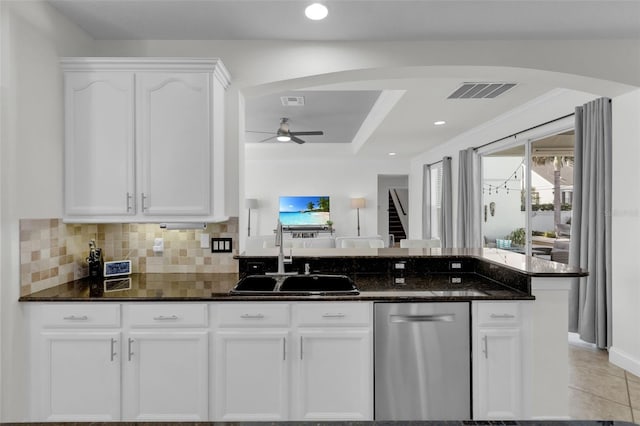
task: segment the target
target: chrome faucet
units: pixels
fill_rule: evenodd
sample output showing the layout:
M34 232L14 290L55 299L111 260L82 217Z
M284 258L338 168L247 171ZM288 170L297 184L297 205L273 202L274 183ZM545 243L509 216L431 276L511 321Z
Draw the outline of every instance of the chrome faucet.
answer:
M285 270L284 265L285 263L289 264L292 263L292 257L291 253L287 258L284 254L283 245L283 229L282 224L280 220L278 220L276 231L275 241L275 245L279 247L278 257L278 261L277 274L285 274Z

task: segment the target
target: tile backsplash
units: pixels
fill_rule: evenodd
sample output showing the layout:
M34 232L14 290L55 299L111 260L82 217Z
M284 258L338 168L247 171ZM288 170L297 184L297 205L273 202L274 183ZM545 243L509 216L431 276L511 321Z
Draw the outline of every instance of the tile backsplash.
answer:
M97 247L102 248L104 261L128 259L132 260L132 271L143 273L229 273L238 272L238 263L233 257L237 252L238 228L238 218L234 217L223 223L210 223L205 230L169 230L161 229L158 224L139 224L135 223L117 224L73 224L63 223L61 219L20 219L20 251L21 291L22 295L48 288L87 276L89 270L85 260L89 252L89 240L94 239ZM209 238L233 238L232 253L211 253L211 248L200 248L200 235L209 233ZM164 251L156 254L152 248L155 238L164 238Z

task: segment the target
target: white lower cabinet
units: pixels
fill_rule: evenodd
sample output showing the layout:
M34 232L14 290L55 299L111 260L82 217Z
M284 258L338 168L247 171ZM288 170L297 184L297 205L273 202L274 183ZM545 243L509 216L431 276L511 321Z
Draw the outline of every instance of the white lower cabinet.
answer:
M330 329L298 330L299 360L296 373L296 386L294 394L296 399L294 414L295 420L372 420L372 393L371 331L365 328L344 330Z
M33 421L101 421L133 420L202 421L208 420L208 388L209 366L207 304L177 304L57 303L47 304L35 303L27 307L30 326L30 416Z
M216 331L214 340L215 377L214 391L215 397L214 406L217 420L226 421L250 420L261 421L280 421L287 420L289 415L289 380L290 372L288 356L292 356L289 347L289 332L285 330L226 330Z
M115 421L121 418L120 389L120 366L121 362L120 349L121 333L116 331L43 331L38 334L41 351L37 354L42 380L39 387L34 390L34 407L39 410L38 418L45 421Z
M222 421L282 420L373 420L373 384L372 345L372 306L368 303L329 302L313 303L263 303L248 303L218 304L213 305L215 366L213 375L214 389L213 407L214 419Z
M163 330L143 332L134 331L127 333L125 357L123 368L123 418L128 420L143 421L207 421L208 415L208 331L187 331Z
M531 343L529 303L525 302L473 302L473 319L473 404L474 420L508 420L528 418L528 394L529 382L528 371L530 347Z

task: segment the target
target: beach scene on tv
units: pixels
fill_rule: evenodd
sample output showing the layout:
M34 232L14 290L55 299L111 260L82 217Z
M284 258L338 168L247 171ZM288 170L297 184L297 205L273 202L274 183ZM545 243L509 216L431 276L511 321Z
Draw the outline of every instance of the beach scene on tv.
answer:
M330 204L328 196L281 196L279 200L280 201L279 210L279 219L283 226L320 226L327 225L327 221L330 220Z

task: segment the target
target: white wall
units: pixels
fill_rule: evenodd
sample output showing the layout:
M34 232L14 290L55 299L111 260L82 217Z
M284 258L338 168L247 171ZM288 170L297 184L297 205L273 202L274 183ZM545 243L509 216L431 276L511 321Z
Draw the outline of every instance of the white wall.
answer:
M62 143L63 137L62 104L62 80L57 58L67 55L86 55L92 52L92 39L49 7L38 2L14 2L2 1L0 5L2 17L1 28L2 52L2 100L0 146L0 220L0 313L1 317L0 406L0 421L25 421L26 389L25 352L22 311L18 300L20 288L19 250L19 218L61 217L62 208Z
M326 195L330 197L331 215L336 236L352 236L357 234L357 224L356 211L350 207L350 198L361 197L366 198L366 207L360 210L360 221L361 235L378 235L377 225L378 205L382 202L384 207L387 200L378 201L378 174L398 174L405 173L408 167L408 162L400 160L396 161L354 160L349 147L341 144L313 144L297 145L287 144L278 147L256 145L247 147L245 163L245 198L257 198L259 202L259 210L252 210L252 235L269 235L273 233L277 220L279 195ZM332 155L328 157L322 153L329 149ZM246 235L246 226L241 228L241 235Z
M613 180L612 245L613 319L613 345L609 352L611 361L635 374L640 375L640 304L640 267L638 246L640 239L640 169L640 115L640 89L632 93L612 99L613 123Z

